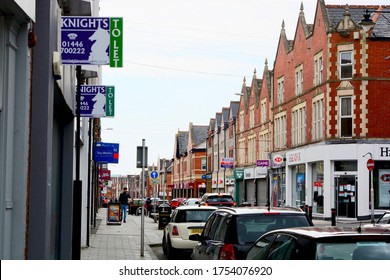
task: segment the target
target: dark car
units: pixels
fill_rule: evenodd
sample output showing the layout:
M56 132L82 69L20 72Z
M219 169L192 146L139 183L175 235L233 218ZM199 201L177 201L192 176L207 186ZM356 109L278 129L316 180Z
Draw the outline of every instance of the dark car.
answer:
M249 260L390 260L390 230L383 228L366 228L350 229L346 230L341 227L312 227L310 228L293 228L276 230L263 235L254 244L248 252L246 259Z
M157 218L158 216L158 207L163 204L165 204L169 205L169 202L159 198L151 198L151 202L149 211L148 212L148 216L151 218Z
M205 193L202 197L200 201L200 205L212 206L219 207L225 206L229 207L233 207L237 205L236 204L232 195L227 193Z
M194 248L191 255L191 259L200 260L216 259L225 260L241 260L246 258L247 252L255 241L258 238L263 234L273 229L278 228L295 227L312 226L312 222L304 212L299 209L285 208L274 208L269 209L265 207L221 207L212 214L207 221L202 233L190 235L190 240L195 240L199 242Z

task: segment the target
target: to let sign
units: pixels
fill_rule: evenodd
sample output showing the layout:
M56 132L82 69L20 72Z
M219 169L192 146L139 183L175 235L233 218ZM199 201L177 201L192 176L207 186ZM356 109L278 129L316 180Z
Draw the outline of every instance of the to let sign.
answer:
M374 169L374 160L372 159L368 159L367 162L367 168L370 172L371 171Z
M115 90L113 86L89 85L81 85L80 90L81 100L80 105L80 116L83 117L97 118L102 117L114 117L114 94ZM76 99L75 104L74 110L76 115Z
M88 17L78 17L62 16L61 33L61 56L63 64L92 65L110 65L110 67L122 67L123 63L122 59L123 53L122 47L123 43L123 18Z

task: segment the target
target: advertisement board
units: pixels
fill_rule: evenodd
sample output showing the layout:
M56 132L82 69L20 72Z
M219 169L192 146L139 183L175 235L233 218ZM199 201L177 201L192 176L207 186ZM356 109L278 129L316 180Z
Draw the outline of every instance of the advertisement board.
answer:
M67 16L63 16L61 26L61 54L62 64L93 65L110 65L110 67L123 67L122 59L123 53L122 47L123 43L123 18L88 17Z
M114 143L96 142L94 146L94 161L100 163L118 163L119 161L119 144Z

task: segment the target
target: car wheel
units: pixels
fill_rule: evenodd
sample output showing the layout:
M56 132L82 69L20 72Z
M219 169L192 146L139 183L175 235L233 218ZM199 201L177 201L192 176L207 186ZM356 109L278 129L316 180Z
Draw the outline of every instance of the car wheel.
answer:
M176 250L173 248L169 239L168 237L167 255L166 253L167 257L168 260L173 260L176 254Z
M165 234L164 235L162 241L162 247L164 255L167 255L168 250L167 252L167 246Z

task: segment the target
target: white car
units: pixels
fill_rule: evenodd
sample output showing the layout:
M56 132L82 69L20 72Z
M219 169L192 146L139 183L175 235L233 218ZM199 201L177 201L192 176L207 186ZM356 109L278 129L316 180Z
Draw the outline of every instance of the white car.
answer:
M198 242L189 240L189 235L198 233L201 234L205 223L209 217L217 208L213 206L203 206L195 205L193 206L181 206L174 209L171 215L171 220L164 229L162 244L163 251L168 259L178 259L181 253L190 255L194 247Z
M189 198L185 201L184 205L196 205L200 204L200 198Z

